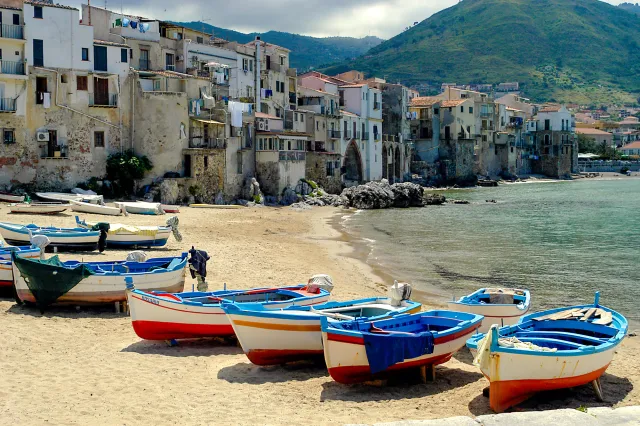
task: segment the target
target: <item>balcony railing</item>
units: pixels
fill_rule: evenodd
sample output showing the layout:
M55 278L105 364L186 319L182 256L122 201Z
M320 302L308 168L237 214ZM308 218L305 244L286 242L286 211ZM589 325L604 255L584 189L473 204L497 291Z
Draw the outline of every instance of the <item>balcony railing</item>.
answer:
M304 161L306 158L306 152L304 151L279 151L279 161Z
M355 139L359 139L361 138L361 134L360 131L355 131L357 132L353 132L353 134L352 138Z
M225 138L207 138L200 136L194 136L189 138L189 148L214 149L226 149L227 146Z
M328 138L335 139L340 139L341 135L341 132L338 130L328 130L327 133Z
M289 95L289 103L293 104L297 104L297 100L296 93L292 92L290 92Z
M363 132L362 135L362 140L369 140L370 133L368 132Z
M374 102L374 106L373 104L374 110L379 110L381 106L380 103L381 102Z
M118 94L90 93L89 96L89 107L118 107Z
M143 71L147 71L150 70L151 65L149 59L139 59L139 70Z
M278 63L273 62L275 61L270 61L270 63L264 68L267 70L275 71L278 72L282 71L284 68L283 66Z
M23 62L19 62L11 61L1 60L1 73L4 74L25 75L25 65Z
M23 25L16 25L2 24L0 27L0 37L6 38L17 39L23 39Z
M166 66L166 70L171 71L175 71L176 67L175 68L175 64L167 64Z
M346 131L342 133L344 133L344 138L347 140L349 140L353 138L352 134L353 132L349 130Z
M493 116L493 111L481 111L480 114L481 117L489 117Z
M15 112L16 110L16 99L10 98L0 98L0 112Z
M379 133L374 133L374 141L380 141L381 139L381 134Z

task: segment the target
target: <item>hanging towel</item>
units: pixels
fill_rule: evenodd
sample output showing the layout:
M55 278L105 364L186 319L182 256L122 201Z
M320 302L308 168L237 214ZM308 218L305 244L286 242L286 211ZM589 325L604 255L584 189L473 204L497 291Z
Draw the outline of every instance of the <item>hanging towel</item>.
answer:
M137 21L132 21L131 20L130 25L132 29L136 29L138 24Z
M228 105L229 105L229 111L231 115L231 123L232 127L236 127L237 128L242 127L242 122L243 104L239 102L230 101Z
M201 106L199 101L196 101L195 112L198 117L200 114L200 108Z
M51 100L51 94L46 92L43 95L43 104L44 108L50 108Z
M262 98L266 98L267 97L266 94L266 89L262 88L264 89L261 89L261 96Z
M127 18L123 18L122 21L122 27L128 27L131 21Z
M434 347L434 338L431 332L426 331L421 333L415 333L414 335L398 334L389 334L362 332L367 356L372 374L383 371L395 364L427 354L433 353Z

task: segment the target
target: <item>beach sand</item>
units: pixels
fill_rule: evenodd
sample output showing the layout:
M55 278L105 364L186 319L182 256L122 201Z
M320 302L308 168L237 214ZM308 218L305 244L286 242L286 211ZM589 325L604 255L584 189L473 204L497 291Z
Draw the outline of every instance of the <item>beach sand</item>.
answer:
M114 313L112 308L54 308L41 315L38 310L17 306L11 298L0 299L0 424L323 424L368 423L406 419L422 419L491 413L482 389L489 384L474 366L466 348L438 369L435 383L393 383L383 386L373 384L346 386L333 382L323 366L303 363L265 368L251 365L234 341L204 340L182 342L176 347L169 347L163 342L142 341L136 336L126 315ZM208 266L210 289L233 288L285 285L304 282L313 274L326 273L334 277L334 299L384 295L391 282L356 257L344 236L330 225L347 211L324 207L300 212L287 208L260 208L237 210L202 210L183 208L179 215L183 243L171 239L166 249L148 251L155 256L177 254L194 246L207 251L213 257ZM640 404L640 346L638 337L627 337L602 380L606 403L597 403L590 386L543 394L519 406L518 410L636 405ZM7 206L0 206L0 216L6 221L47 225L74 226L73 214L39 217L8 214ZM127 252L108 250L102 254L61 255L63 259L105 260L123 259ZM150 217L132 215L118 220L131 224L163 224L168 216ZM106 217L84 215L91 220L106 220ZM195 282L188 277L188 289Z

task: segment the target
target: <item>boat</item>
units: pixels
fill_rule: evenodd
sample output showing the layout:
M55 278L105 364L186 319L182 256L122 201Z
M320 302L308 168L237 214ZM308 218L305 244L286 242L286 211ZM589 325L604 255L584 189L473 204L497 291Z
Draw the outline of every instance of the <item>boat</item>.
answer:
M103 205L95 204L72 200L70 200L71 205L71 209L76 212L88 213L95 214L117 216L122 214L122 209L120 208Z
M454 353L464 346L466 341L479 327L483 317L475 314L442 310L432 310L414 314L401 314L388 319L374 320L359 319L352 321L339 321L326 317L321 317L322 336L325 361L330 375L337 382L345 384L357 383L382 378L401 370L429 368L448 361Z
M593 304L559 308L526 315L517 324L500 328L493 325L487 334L480 334L469 339L467 345L475 357L474 362L489 381L489 403L492 410L499 413L524 401L537 392L568 388L592 383L598 397L603 396L599 380L611 362L616 349L627 333L628 323L624 316L599 304L599 293L597 293Z
M205 204L190 204L189 207L192 208L196 208L217 209L241 209L245 207L241 205L225 205Z
M296 305L281 309L268 309L260 303L223 304L223 308L244 351L250 361L257 365L273 365L323 356L321 325L321 318L324 316L338 320L353 320L359 318L380 319L398 314L420 312L421 304L410 300L394 301L385 297L378 297L342 302L329 302L319 305L302 307Z
M18 256L26 258L39 258L41 253L40 248L33 248L30 246L0 246L0 288L7 287L13 287L13 274L11 257L12 259L12 253L16 253Z
M49 201L53 201L68 202L72 200L77 201L86 202L94 204L104 204L103 196L101 195L78 194L72 193L43 192L36 192L35 194L38 198Z
M160 247L165 246L172 232L177 241L181 241L181 237L178 230L178 222L177 218L173 217L167 220L167 226L136 226L114 223L116 224L110 224L106 241L107 247ZM96 222L88 222L76 216L75 219L78 227L86 229L90 229L98 223Z
M479 331L486 334L492 324L497 324L501 326L514 324L518 322L520 318L528 312L530 308L531 300L530 292L526 290L510 288L482 288L457 300L448 302L448 310L473 313L485 316Z
M140 289L167 292L183 291L188 254L183 252L181 256L149 259L143 262L127 261L87 262L71 261L61 262L56 255L47 260L13 258L13 271L17 296L21 301L35 303L41 308L53 304L96 304L126 301L125 291L126 287L125 278L132 277Z
M189 292L172 294L157 292L147 292L140 289L127 290L127 297L134 331L140 338L150 340L163 340L230 336L235 333L222 307L222 302L241 303L253 302L262 304L266 309L280 309L294 304L301 306L320 304L326 302L330 294L326 289L309 289L305 283L290 287L272 288L257 288L246 290L222 290L211 292Z
M24 202L26 196L22 195L17 195L5 192L0 192L0 202L16 203L20 203Z
M180 211L180 206L176 205L161 204L161 206L162 210L166 213L179 213Z
M56 203L34 203L30 204L26 203L17 203L15 204L10 204L9 207L10 212L16 214L57 214L66 211L69 206L64 204Z
M60 249L92 251L98 249L99 238L102 231L94 231L89 229L77 228L42 227L32 224L27 225L13 224L4 222L0 222L0 234L7 243L13 245L27 245L31 243L31 236L43 235L48 237L50 242L49 247L56 247Z
M161 203L155 203L143 202L137 201L139 202L118 202L114 203L116 207L121 208L128 213L146 215L161 215L165 212L162 210Z

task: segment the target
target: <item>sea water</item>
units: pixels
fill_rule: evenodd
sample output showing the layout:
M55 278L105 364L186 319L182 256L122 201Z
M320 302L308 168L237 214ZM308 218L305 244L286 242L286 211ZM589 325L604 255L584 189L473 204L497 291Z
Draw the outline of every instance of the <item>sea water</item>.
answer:
M345 231L368 248L367 262L381 269L395 279L410 282L416 289L429 292L437 299L444 300L470 293L480 287L501 286L524 288L531 290L533 310L539 310L566 305L592 302L596 291L601 291L601 303L622 313L635 323L640 320L640 179L621 178L608 180L585 179L572 181L509 184L494 188L482 188L439 192L449 198L470 201L467 205L451 204L421 208L366 211L345 217L342 223Z

